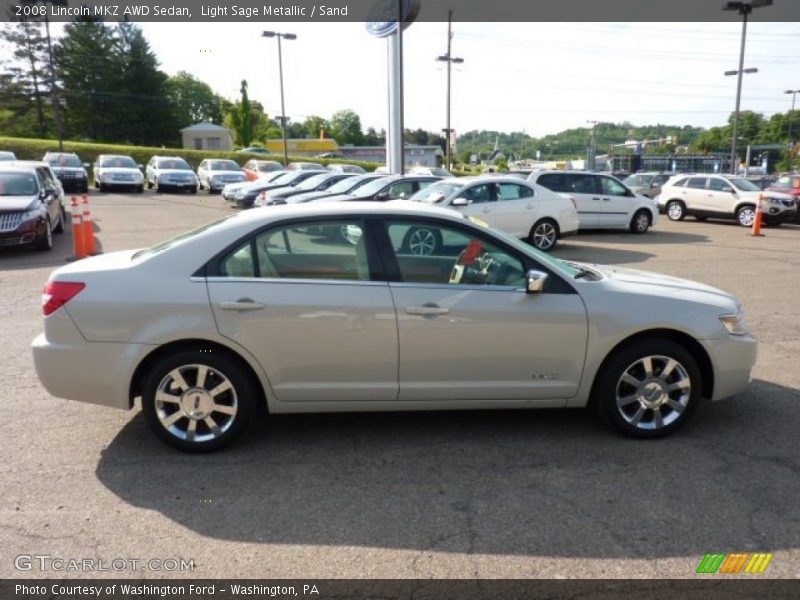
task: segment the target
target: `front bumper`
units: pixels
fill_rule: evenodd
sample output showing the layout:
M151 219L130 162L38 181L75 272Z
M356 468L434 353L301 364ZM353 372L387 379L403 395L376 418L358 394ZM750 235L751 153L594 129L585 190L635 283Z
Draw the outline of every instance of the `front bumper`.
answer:
M13 230L0 232L0 247L5 246L11 246L26 245L34 242L38 239L46 234L46 222L42 216L23 222Z
M752 378L752 370L755 364L757 355L757 339L751 335L737 336L729 335L722 338L710 340L699 340L710 357L714 372L714 387L712 401L724 399L742 392L747 388Z
M784 223L796 221L798 213L797 208L787 209L783 209L767 206L763 213L763 218L765 222L769 224L776 223Z

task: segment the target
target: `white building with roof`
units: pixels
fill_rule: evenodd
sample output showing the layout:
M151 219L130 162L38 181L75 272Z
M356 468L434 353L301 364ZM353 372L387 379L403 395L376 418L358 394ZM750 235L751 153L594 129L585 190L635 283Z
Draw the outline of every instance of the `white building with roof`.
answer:
M210 150L229 151L233 150L233 138L230 130L224 127L208 122L201 122L182 129L181 130L183 148L198 150Z

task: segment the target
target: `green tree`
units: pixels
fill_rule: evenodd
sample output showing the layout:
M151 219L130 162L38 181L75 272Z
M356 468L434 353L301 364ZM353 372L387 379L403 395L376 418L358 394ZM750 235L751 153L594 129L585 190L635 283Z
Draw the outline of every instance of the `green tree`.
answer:
M313 115L307 117L303 122L302 126L309 138L318 138L321 131L324 131L327 137L331 135L330 129L331 129L329 122L320 116Z
M369 127L364 137L364 144L371 146L378 146L385 145L386 141L386 135L385 130L381 129L378 133L373 127Z
M349 144L356 145L363 145L364 137L361 125L360 117L353 110L341 110L335 113L330 120L331 130L331 134L338 144L343 145Z
M17 134L43 137L47 136L49 123L46 119L45 97L50 92L46 41L40 22L28 20L6 24L0 31L0 41L11 46L12 50L8 56L0 62L6 69L7 80L2 83L2 105L9 115L17 128ZM35 115L35 123L28 114L32 109ZM4 127L3 132L8 133L14 132Z
M242 80L240 89L241 93L241 97L237 111L239 115L239 128L237 131L238 142L243 146L249 146L253 138L253 122L251 110L251 105L249 100L247 91L248 85L246 80Z
M181 70L177 75L170 77L167 83L167 94L178 128L183 128L198 122L210 122L216 124L222 124L223 120L222 99L214 92L210 86L187 72Z

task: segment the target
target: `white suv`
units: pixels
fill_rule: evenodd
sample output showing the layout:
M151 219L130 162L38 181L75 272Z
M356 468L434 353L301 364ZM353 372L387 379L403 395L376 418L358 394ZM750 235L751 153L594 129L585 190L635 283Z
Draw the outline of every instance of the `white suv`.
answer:
M659 214L656 203L653 199L635 193L617 179L610 175L580 171L558 171L542 170L532 172L528 177L528 181L542 186L554 192L565 194L575 200L581 229L624 229L641 234L646 233L651 225L655 225Z
M688 175L684 174L673 177L662 186L661 194L657 197L658 206L664 210L670 220L680 221L687 215L694 215L699 221L710 217L736 219L743 227L751 227L755 217L755 210L760 197L765 201L762 206L764 222L771 225L778 225L795 219L797 212L796 204L790 195L778 192L762 190L748 180L731 175L697 174Z
M188 190L192 193L196 193L198 188L198 180L192 168L183 158L175 157L153 156L147 164L145 176L147 187L160 192L167 188Z
M574 201L534 184L503 176L489 177L464 177L447 179L434 183L413 195L410 199L457 210L467 216L476 217L490 226L527 241L537 249L546 251L552 249L560 238L577 233L579 223ZM408 244L412 253L436 253L443 242L434 235L424 239L425 232L416 231L412 234L420 240L410 240Z

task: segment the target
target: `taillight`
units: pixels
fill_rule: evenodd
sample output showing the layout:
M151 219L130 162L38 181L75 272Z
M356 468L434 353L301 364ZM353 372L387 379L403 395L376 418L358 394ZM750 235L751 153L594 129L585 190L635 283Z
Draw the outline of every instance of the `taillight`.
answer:
M47 283L43 291L42 298L42 302L43 312L45 316L50 315L74 297L86 287L86 283L74 282L51 281Z

